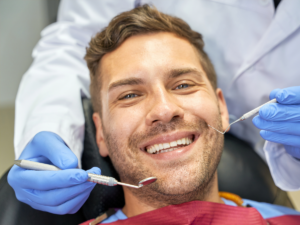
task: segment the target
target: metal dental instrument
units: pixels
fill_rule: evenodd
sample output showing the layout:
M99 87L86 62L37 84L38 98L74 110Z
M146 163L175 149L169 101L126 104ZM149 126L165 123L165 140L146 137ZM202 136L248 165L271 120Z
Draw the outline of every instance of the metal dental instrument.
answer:
M233 125L233 124L238 122L241 121L245 120L259 112L259 109L263 106L270 103L277 103L276 98L273 99L262 105L252 110L247 113L246 113L241 117L237 120L233 122L226 128L224 132L222 132L218 130L210 125L207 125L218 132L222 134L225 134L231 125Z
M138 184L138 186L120 182L118 182L115 178L106 176L89 173L88 172L88 177L89 175L88 181L104 185L111 186L121 185L137 189L150 184L156 181L158 179L155 177L151 177L141 180ZM15 160L14 164L25 169L35 170L40 171L56 171L61 170L61 169L55 166L26 160Z

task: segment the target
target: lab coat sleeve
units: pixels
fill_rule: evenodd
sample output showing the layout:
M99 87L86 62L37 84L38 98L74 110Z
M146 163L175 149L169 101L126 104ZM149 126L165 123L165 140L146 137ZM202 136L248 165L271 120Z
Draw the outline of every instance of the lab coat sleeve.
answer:
M86 48L92 36L108 25L109 21L120 12L129 10L134 7L134 0L120 0L116 1L104 0L99 1L65 0L60 3L57 22L47 27L42 31L40 40L33 51L34 62L24 75L20 84L16 100L15 127L14 143L15 149L15 157L18 158L29 141L38 133L42 131L49 131L58 134L75 154L80 160L83 148L84 128L84 119L81 101L81 97L85 96L89 98L89 72L83 58L86 52Z
M264 148L266 159L270 169L271 174L276 185L280 188L286 191L293 191L300 190L300 160L296 159L287 153L283 145L272 142L266 141Z

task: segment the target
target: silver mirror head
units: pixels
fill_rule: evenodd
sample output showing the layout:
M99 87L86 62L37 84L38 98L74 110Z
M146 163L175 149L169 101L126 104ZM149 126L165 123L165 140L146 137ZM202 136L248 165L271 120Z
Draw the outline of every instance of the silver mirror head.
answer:
M139 182L138 185L140 187L148 185L156 181L158 179L155 177L150 177L145 179L144 179Z

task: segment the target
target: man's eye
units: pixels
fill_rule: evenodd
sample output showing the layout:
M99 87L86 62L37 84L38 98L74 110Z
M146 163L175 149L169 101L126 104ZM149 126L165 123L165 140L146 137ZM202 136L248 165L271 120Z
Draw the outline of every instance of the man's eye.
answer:
M137 97L137 95L132 93L130 94L128 94L121 98L122 99L128 99L132 98Z
M177 85L176 89L182 89L186 88L190 86L189 84L182 84L178 86Z

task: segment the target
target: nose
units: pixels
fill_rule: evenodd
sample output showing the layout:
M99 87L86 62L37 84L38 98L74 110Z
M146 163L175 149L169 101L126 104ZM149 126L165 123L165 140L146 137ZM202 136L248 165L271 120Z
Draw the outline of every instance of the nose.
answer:
M166 123L170 122L173 118L177 117L179 118L183 118L184 113L182 108L180 107L179 103L173 95L164 90L159 90L153 98L152 104L149 104L150 111L149 112L146 117L146 123L149 127L150 126L157 122L161 122Z

